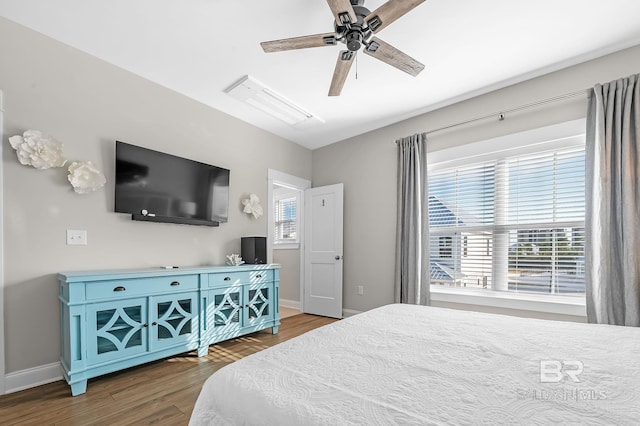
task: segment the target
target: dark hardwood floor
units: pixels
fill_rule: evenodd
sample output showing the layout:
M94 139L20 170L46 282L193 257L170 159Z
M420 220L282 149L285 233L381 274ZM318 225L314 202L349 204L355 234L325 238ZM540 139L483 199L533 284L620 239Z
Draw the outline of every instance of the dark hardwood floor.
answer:
M335 321L335 319L302 314L282 319L278 335L273 335L269 329L242 337L210 346L208 356L198 358L194 353L182 355L132 368L89 380L86 393L72 398L67 382L61 381L6 395L0 396L0 425L16 425L187 425L196 400L204 381L213 373L225 365L266 348Z

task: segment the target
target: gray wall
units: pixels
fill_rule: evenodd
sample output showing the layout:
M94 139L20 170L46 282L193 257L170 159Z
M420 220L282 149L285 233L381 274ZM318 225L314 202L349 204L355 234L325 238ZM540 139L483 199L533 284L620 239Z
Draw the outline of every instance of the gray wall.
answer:
M344 308L361 312L393 301L396 206L396 149L394 141L402 137L488 114L591 87L597 83L606 82L640 72L640 47L635 47L602 58L571 67L430 112L391 126L346 140L314 151L313 156L313 187L341 182L345 184L344 249ZM507 115L505 121L490 120L429 135L428 150L432 151L584 117L586 112L586 96ZM358 285L364 286L364 296L357 296Z
M5 338L6 372L10 373L55 362L59 359L59 317L57 272L63 271L150 267L165 265L185 266L223 264L227 253L240 253L240 237L267 234L266 214L257 221L242 213L241 198L252 192L267 201L267 171L269 167L310 180L311 151L238 120L4 19L0 19L0 87L5 96L3 155L4 191ZM130 221L130 216L113 213L114 143L116 139L231 169L230 220L218 228ZM38 129L62 141L69 160L90 160L105 173L108 182L102 190L86 195L74 194L63 169L39 170L19 164L7 138L28 129ZM66 229L88 230L88 246L67 246L65 240Z
M300 302L300 275L301 271L300 264L300 249L273 249L273 262L281 264L280 279L280 287L279 298L287 301L296 302Z

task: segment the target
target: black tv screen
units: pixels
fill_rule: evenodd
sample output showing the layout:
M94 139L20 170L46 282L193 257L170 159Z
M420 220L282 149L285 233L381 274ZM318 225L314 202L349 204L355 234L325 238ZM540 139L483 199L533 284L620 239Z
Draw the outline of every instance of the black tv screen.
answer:
M223 168L129 144L116 140L115 183L115 212L132 214L132 219L206 225L214 225L228 220L229 179L230 171Z

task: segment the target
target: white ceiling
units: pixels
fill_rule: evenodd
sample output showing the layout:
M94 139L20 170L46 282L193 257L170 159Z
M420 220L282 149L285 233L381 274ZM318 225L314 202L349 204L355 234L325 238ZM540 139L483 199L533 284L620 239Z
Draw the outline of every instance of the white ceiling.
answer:
M0 0L0 14L5 17L287 139L313 149L405 119L463 99L628 47L640 44L640 0L429 0L378 33L378 37L426 65L419 77L412 77L367 55L358 55L357 72L354 64L340 97L327 96L340 45L266 54L258 42L333 31L333 16L325 0L181 0ZM322 119L325 123L303 130L293 128L226 94L224 90L247 73ZM386 0L365 0L365 6L373 11Z

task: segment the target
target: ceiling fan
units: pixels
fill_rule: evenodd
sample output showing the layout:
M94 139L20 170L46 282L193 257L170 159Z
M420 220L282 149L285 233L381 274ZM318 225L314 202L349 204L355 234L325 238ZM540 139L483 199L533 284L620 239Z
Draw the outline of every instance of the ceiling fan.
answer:
M335 32L262 42L261 46L266 53L298 49L327 46L332 46L340 42L346 45L347 50L340 50L329 91L329 96L339 96L356 54L359 49L364 45L363 52L403 71L413 76L417 76L424 68L423 64L376 37L371 35L380 31L425 1L426 0L389 0L381 6L372 12L363 6L365 0L326 0L335 18L334 26Z

